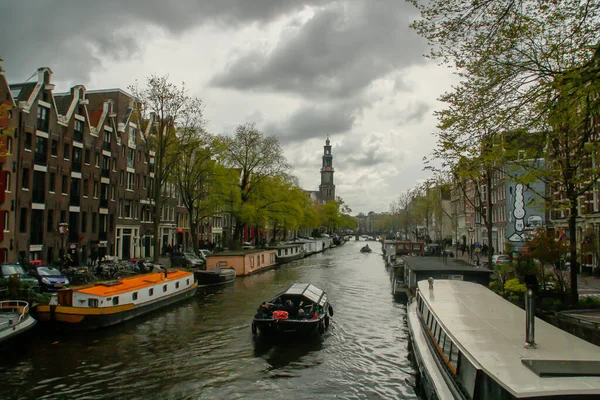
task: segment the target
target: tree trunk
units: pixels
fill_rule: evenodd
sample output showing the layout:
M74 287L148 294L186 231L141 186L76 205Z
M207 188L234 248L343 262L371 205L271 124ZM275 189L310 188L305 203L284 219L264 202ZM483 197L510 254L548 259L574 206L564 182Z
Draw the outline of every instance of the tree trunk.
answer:
M579 267L577 260L576 231L576 219L578 215L578 207L577 196L573 199L570 198L571 203L570 214L568 220L570 244L570 272L571 286L570 299L571 305L576 305L579 303L578 286L577 278Z
M488 170L486 174L487 185L488 189L487 198L487 214L486 219L487 223L486 225L487 229L488 243L488 252L487 256L488 262L488 268L492 268L492 257L493 255L491 249L493 248L492 241L492 231L493 225L492 214L493 216L492 209L493 206L491 193L492 189L492 180L491 173L492 171Z
M194 254L199 254L199 243L197 229L198 225L193 218L192 220L191 218L190 224L190 228L192 241L192 245L194 252Z

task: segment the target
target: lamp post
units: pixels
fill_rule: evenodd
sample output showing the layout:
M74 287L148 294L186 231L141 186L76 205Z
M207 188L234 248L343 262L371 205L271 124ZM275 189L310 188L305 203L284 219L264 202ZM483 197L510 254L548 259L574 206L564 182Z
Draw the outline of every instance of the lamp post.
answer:
M61 237L61 246L62 254L60 262L61 271L64 267L64 261L66 253L65 244L65 237L68 233L69 232L68 225L66 222L60 222L58 226L58 231Z

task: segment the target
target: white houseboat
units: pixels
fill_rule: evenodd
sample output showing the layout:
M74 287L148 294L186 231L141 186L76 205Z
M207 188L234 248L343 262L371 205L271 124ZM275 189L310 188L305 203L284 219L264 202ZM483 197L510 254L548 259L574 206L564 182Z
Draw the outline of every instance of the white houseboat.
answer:
M547 399L564 400L600 398L600 348L534 317L532 312L528 313L528 329L526 334L526 312L479 284L460 280L419 281L417 295L409 300L407 319L415 356L427 399Z
M301 243L292 243L288 244L285 244L272 247L270 248L277 251L276 256L276 260L278 264L283 264L295 260L303 258L305 255L304 245Z

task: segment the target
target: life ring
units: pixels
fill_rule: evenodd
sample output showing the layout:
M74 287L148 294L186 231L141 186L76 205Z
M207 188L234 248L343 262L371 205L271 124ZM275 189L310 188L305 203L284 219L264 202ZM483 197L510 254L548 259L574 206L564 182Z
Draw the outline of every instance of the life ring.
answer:
M251 329L253 335L254 333L254 336L257 332L257 327L255 322L252 322Z
M329 304L328 311L330 316L333 316L334 315L334 311L332 306L330 305Z

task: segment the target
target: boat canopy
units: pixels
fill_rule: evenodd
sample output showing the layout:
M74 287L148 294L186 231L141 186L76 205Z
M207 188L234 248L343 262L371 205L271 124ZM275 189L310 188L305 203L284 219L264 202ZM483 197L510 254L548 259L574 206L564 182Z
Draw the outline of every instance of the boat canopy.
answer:
M293 295L301 295L309 299L313 302L322 306L327 302L327 297L323 291L315 286L311 284L299 283L294 284L282 294Z

